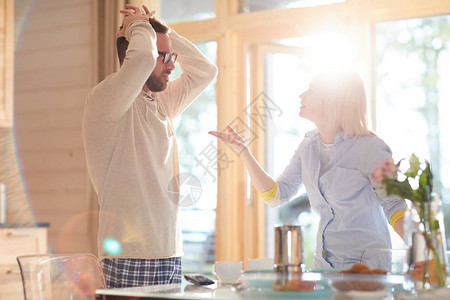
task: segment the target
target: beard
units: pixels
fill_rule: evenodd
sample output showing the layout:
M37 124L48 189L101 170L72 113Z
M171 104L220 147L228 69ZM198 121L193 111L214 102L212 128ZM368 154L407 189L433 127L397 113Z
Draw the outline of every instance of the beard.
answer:
M151 74L149 78L147 79L146 84L150 91L155 92L159 92L163 91L167 87L167 83L162 82L158 77L152 74Z

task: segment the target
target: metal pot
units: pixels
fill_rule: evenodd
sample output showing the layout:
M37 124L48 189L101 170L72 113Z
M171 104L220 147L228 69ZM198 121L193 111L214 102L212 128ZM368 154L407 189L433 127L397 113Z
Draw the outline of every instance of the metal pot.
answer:
M302 272L304 267L302 257L302 242L301 227L299 226L286 224L281 226L275 226L275 258L274 262L276 266L275 267L275 272Z

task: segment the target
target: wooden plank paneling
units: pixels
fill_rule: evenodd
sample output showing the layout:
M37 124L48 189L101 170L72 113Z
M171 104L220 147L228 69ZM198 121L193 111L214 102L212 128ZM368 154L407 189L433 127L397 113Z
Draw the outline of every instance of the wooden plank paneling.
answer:
M24 32L28 33L51 30L58 27L76 27L86 23L86 18L91 14L91 10L89 6L79 2L80 1L71 1L62 6L36 10L36 9L29 15L26 21L27 25ZM58 3L60 4L60 1L52 1L53 4ZM51 14L52 18L48 18L49 14ZM52 14L52 10L57 12ZM40 2L39 7L42 7Z
M24 113L19 112L16 114L16 118L26 120L26 122L16 122L16 132L20 132L29 130L29 123L34 124L32 130L35 131L44 131L54 129L60 130L63 129L79 129L83 116L83 107L77 107L71 109L49 110L45 111L23 112Z
M31 126L29 129L16 132L16 139L18 146L19 151L36 150L45 150L49 151L78 148L83 145L81 125L79 129L64 130L54 131L48 131L36 132Z
M33 192L40 192L45 191L50 192L54 191L77 192L86 190L87 177L87 173L83 170L82 171L76 170L70 170L66 171L35 172L29 171L23 173L23 175L26 179L26 189L30 194L30 199L33 200ZM61 211L65 208L61 207Z
M26 172L30 170L33 171L45 171L78 170L86 170L86 164L84 148L73 148L71 149L53 150L35 151L37 150L25 151L19 151L18 156L20 159L21 169Z
M48 215L61 213L61 211L70 212L83 212L92 210L92 204L86 201L85 200L86 195L84 190L76 191L62 191L52 190L51 192L47 191L32 191L33 202L39 203L39 206L35 208L35 211L39 213L39 214L44 213Z
M33 7L33 13L47 12L51 14L52 16L57 14L63 10L69 7L78 6L83 6L90 7L90 4L94 1L90 0L57 0L59 1L51 0L41 0L37 1L34 1L35 5ZM88 16L84 16L84 20L88 20Z
M86 64L90 59L92 54L89 45L75 45L75 46L56 49L50 52L44 51L40 51L26 52L21 54L21 59L16 62L15 69L15 74L18 74L41 70L57 68L70 68ZM45 61L45 64L41 63Z
M15 109L17 115L23 112L59 109L67 109L72 108L77 109L83 106L88 92L89 86L83 85L75 85L68 87L53 87L52 89L36 90L16 90L15 95ZM40 105L34 105L37 101Z
M93 29L93 10L94 2L90 0L39 0L22 9L27 15L16 16L21 23L16 43L15 102L15 138L19 163L24 181L24 186L37 220L50 223L49 234L49 244L54 252L91 252L95 250L93 239L96 235L92 228L97 219L86 213L94 208L97 203L91 203L89 197L90 187L85 160L81 128L85 99L92 84L92 57L94 52ZM67 226L76 216L85 214L87 218L79 218L75 226Z
M69 68L63 67L48 69L31 70L28 72L23 72L16 75L16 84L22 86L21 90L36 90L49 89L61 87L82 86L88 86L90 83L90 76L86 75L90 73L91 66L88 63L83 65L80 65ZM62 92L60 96L65 96Z
M55 48L61 48L78 45L88 45L91 43L90 34L90 28L89 24L83 24L79 26L71 26L55 28L50 31L50 30L35 32L29 32L25 31L21 34L17 43L18 50L17 54L36 51L48 51Z

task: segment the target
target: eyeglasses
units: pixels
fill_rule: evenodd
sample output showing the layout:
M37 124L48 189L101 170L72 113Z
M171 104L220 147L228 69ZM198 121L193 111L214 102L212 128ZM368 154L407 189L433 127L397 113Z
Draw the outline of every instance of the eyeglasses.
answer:
M175 62L177 58L177 54L175 53L162 52L158 51L158 54L163 56L163 63L166 64L170 61L171 59L172 63L176 63Z

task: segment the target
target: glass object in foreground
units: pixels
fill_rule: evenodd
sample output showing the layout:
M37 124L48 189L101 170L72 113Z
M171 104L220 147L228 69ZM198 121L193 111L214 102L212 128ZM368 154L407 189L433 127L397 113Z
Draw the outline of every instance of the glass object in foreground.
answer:
M442 203L438 194L432 194L430 202L425 202L421 208L413 204L412 211L410 216L419 215L423 221L419 222L418 227L414 220L409 220L411 242L409 258L409 270L413 283L414 289L419 291L423 290L427 290L439 287L444 287L447 282L446 278L448 273L448 263L446 255L445 234L443 227ZM421 217L422 213L426 217Z
M371 175L372 184L388 195L398 196L398 202L407 199L411 201L412 207L409 214L405 216L405 236L409 249L409 270L415 290L428 290L446 285L447 266L446 247L444 238L445 234L441 199L437 194L433 194L433 175L430 167L430 163L426 160L419 160L414 154L410 156L408 168L404 168L403 159L395 165L392 159L385 161L381 167L376 165Z

